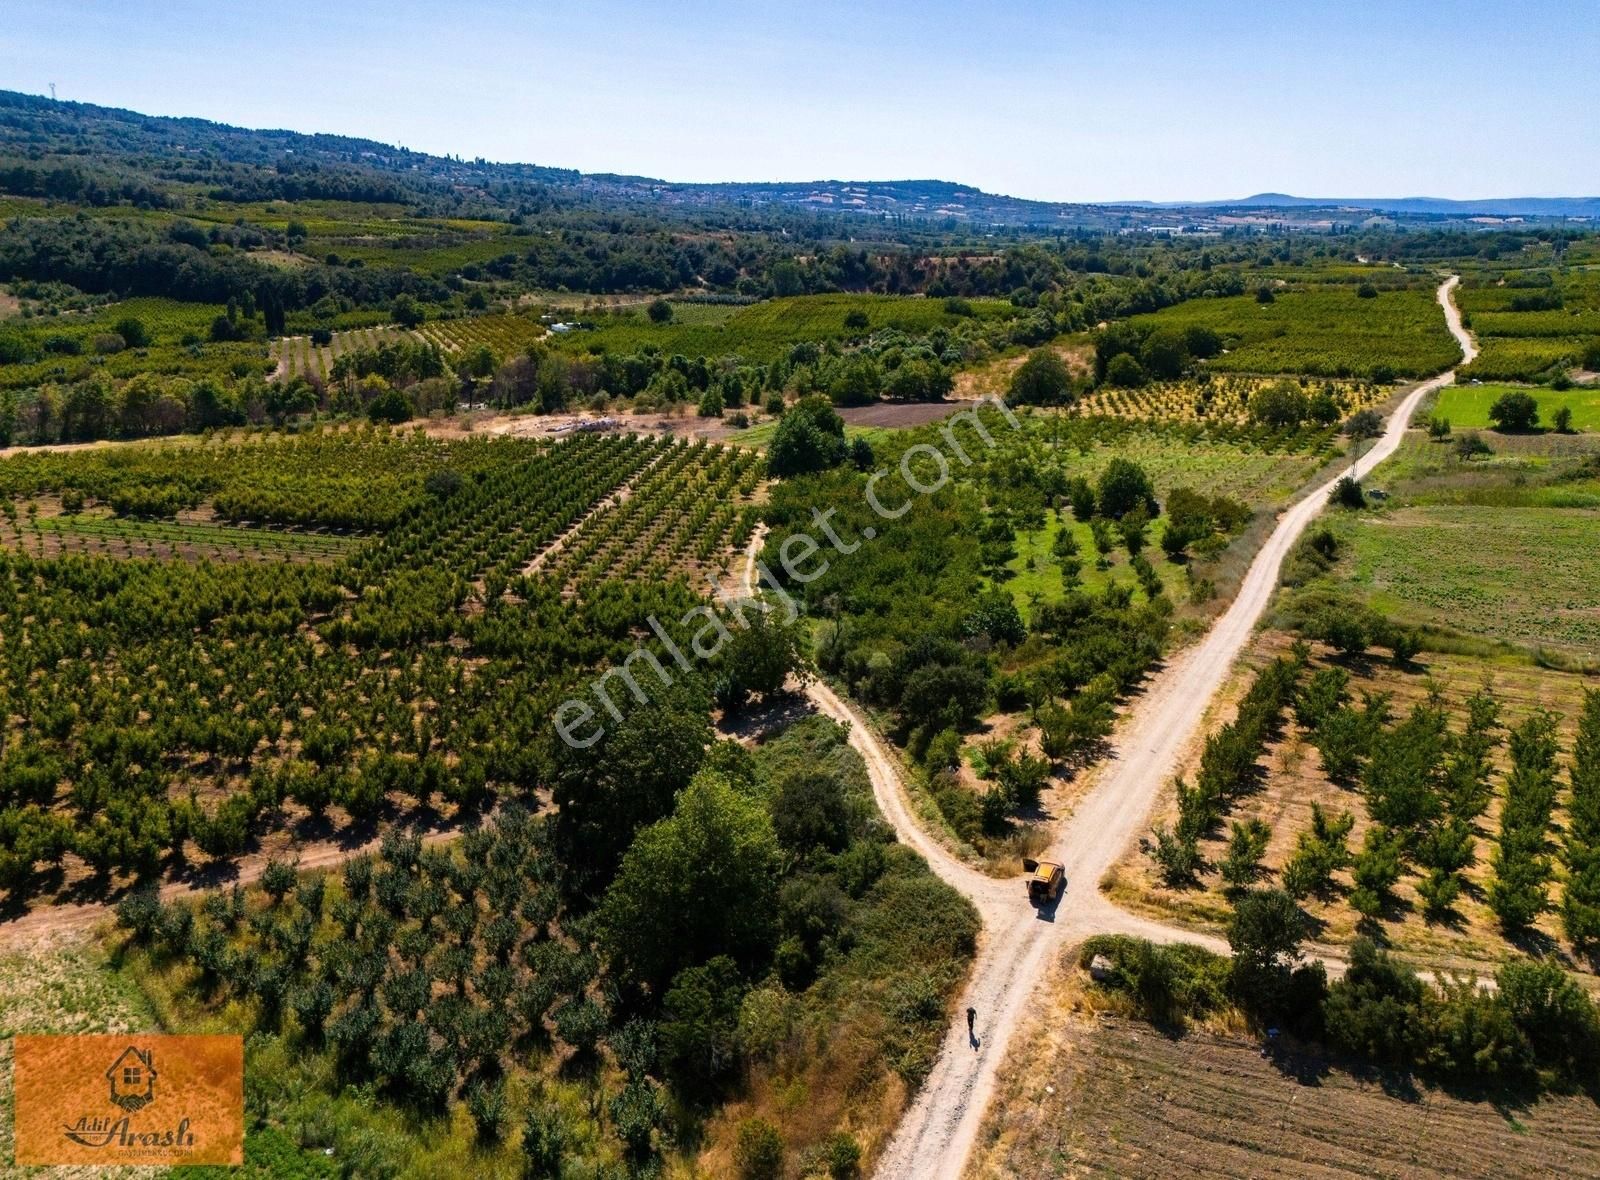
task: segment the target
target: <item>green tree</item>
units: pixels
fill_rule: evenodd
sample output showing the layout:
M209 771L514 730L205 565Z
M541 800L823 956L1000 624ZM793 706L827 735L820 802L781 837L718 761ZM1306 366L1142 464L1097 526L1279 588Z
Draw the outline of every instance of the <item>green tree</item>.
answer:
M647 314L652 323L660 325L669 323L673 320L674 312L671 304L666 299L658 298L648 303Z
M1258 1003L1272 1004L1287 986L1290 974L1301 959L1301 945L1305 935L1305 919L1292 897L1279 889L1251 889L1237 896L1227 930L1227 937L1234 956L1234 983L1240 994Z
M1015 405L1071 405L1076 399L1076 389L1069 371L1058 353L1052 348L1045 346L1034 350L1012 375L1007 398L1008 403Z
M1513 390L1500 395L1489 408L1489 417L1499 430L1506 432L1523 432L1537 428L1539 417L1538 404L1531 394L1520 390Z
M1138 360L1144 371L1153 378L1159 380L1175 380L1183 375L1191 362L1184 336L1175 330L1167 328L1157 328L1149 333L1139 351Z
M1571 788L1564 852L1568 873L1562 904L1562 921L1569 939L1588 952L1600 943L1600 690L1587 690L1585 696L1569 772Z
M1491 857L1496 876L1488 891L1488 903L1508 932L1526 930L1548 906L1548 883L1552 874L1546 844L1556 793L1555 770L1557 750L1554 716L1539 710L1512 731L1509 744L1512 766L1507 776L1498 843Z
M768 455L768 473L779 478L818 472L839 465L847 454L843 421L826 398L811 396L802 399L784 413L775 431Z
M414 329L426 319L426 312L413 296L403 293L393 299L390 311L395 322L407 329Z
M410 420L413 415L413 409L404 392L393 388L387 388L374 397L367 407L368 418L375 423L401 424Z
M1159 511L1152 482L1144 469L1135 462L1118 455L1111 460L1099 479L1097 499L1099 510L1104 516L1117 519L1138 508L1142 508L1151 516L1157 515Z
M1352 470L1359 459L1362 443L1382 436L1384 426L1382 418L1373 409L1362 409L1351 415L1346 421L1342 429L1343 433L1350 439L1350 450L1352 462Z
M1123 388L1135 388L1143 385L1146 380L1146 372L1132 353L1119 353L1111 359L1106 369L1106 379L1111 385Z
M747 988L736 963L728 956L717 956L701 966L687 968L677 974L664 997L661 1030L663 1047L669 1069L677 1079L695 1087L710 1087L730 1077L739 1061L738 1025L741 1007Z
M1252 818L1244 822L1236 821L1232 823L1226 855L1220 866L1223 879L1231 888L1242 889L1252 886L1262 874L1262 861L1270 839L1271 828L1260 818Z
M1307 397L1299 385L1291 380L1281 380L1258 390L1249 397L1248 412L1254 421L1278 429L1294 428L1307 418L1309 410Z
M615 880L604 896L598 914L602 941L621 975L659 988L685 968L724 953L742 965L754 965L770 954L775 930L776 885L783 860L768 813L759 804L741 795L720 776L709 772L699 775L680 796L671 816L641 831L626 854Z

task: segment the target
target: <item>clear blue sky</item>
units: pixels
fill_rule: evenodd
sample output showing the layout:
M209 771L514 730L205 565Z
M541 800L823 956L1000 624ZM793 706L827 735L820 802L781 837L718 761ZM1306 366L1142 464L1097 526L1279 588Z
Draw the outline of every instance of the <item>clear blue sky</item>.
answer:
M362 135L422 150L688 180L942 177L1021 196L1063 200L1227 198L1269 189L1322 197L1592 195L1600 188L1600 107L1594 84L1600 9L1592 0L1507 4L1361 0L1222 3L1141 0L1090 3L821 0L778 6L728 0L423 3L419 0L284 0L270 5L248 0L9 0L0 23L0 86L115 106L243 124Z

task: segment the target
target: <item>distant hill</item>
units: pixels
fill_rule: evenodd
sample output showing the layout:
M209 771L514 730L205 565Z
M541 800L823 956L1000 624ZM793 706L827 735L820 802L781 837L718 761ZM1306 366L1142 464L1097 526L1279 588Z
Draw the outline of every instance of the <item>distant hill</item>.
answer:
M166 117L0 90L0 192L82 198L84 193L100 194L103 203L165 201L174 190L192 186L228 200L316 197L458 205L468 196L480 207L510 210L544 198L687 208L742 207L998 228L1171 232L1280 224L1313 228L1356 223L1376 213L1438 225L1481 217L1600 218L1600 197L1529 198L1459 201L1440 198L1334 199L1264 193L1234 201L1061 203L988 193L973 186L939 180L682 183L646 177L433 155L362 138L281 130L246 129L200 119Z
M1438 216L1501 216L1547 218L1600 218L1600 197L1514 197L1466 200L1432 197L1380 198L1316 198L1269 192L1234 200L1199 202L1134 202L1140 207L1182 209L1261 208L1284 209L1351 209Z

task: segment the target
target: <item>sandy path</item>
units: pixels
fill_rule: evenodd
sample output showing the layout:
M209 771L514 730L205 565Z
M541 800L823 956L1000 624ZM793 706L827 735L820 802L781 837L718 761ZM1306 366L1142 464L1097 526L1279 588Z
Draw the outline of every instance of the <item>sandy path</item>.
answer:
M1226 951L1223 940L1122 912L1099 893L1098 882L1130 842L1143 832L1162 787L1169 781L1215 693L1222 687L1274 592L1281 563L1305 527L1322 511L1335 480L1328 480L1287 510L1256 556L1233 603L1201 641L1173 658L1154 678L1118 727L1115 752L1046 855L1065 864L1069 886L1054 912L1031 908L1018 881L997 883L964 866L917 827L897 780L879 787L878 776L893 777L893 763L870 730L823 685L812 685L810 696L824 712L853 719L852 741L867 759L881 806L902 840L919 849L939 876L970 897L984 918L985 934L958 1009L977 1008L977 1042L969 1042L964 1021L955 1020L937 1062L879 1162L880 1177L960 1177L970 1153L1012 1030L1023 1023L1033 993L1067 944L1095 932L1124 932L1163 941L1182 939ZM1393 410L1383 435L1357 463L1357 475L1369 471L1397 449L1421 400L1454 379L1453 370L1419 385ZM1458 280L1454 275L1437 292L1449 326L1470 361L1476 352L1449 297Z

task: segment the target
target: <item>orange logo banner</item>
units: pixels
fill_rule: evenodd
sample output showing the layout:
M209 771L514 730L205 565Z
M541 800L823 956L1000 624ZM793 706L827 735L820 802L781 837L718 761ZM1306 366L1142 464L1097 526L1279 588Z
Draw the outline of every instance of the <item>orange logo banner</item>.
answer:
M240 1036L100 1035L18 1035L14 1041L15 1157L16 1164L85 1164L107 1166L143 1164L243 1164L243 1050Z

